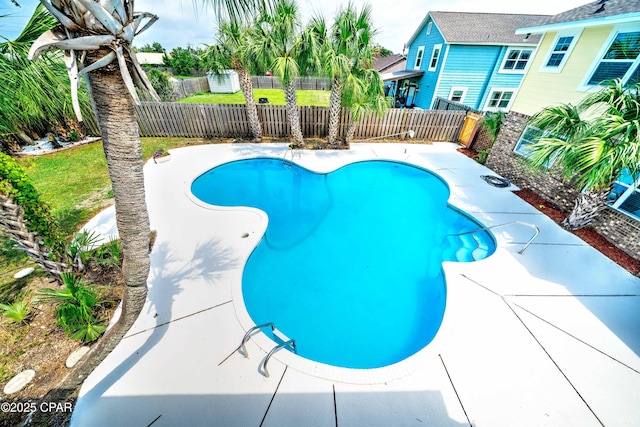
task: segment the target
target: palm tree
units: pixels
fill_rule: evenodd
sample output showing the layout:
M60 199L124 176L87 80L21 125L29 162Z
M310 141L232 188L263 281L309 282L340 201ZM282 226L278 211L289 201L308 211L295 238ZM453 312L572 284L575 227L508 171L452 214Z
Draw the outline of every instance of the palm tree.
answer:
M322 42L322 62L324 73L332 79L330 103L328 139L329 145L338 145L338 129L342 105L348 107L349 98L343 99L342 94L344 86L347 81L371 66L376 47L372 40L376 33L373 27L371 15L371 6L364 5L359 13L350 1L347 6L339 10L328 34L326 24L323 18L315 18L312 24L313 31Z
M287 117L291 127L294 148L304 146L295 87L295 81L299 76L319 67L317 54L319 50L316 39L311 31L302 29L299 10L295 0L277 0L272 11L263 8L258 16L254 25L254 32L251 38L251 53L262 62L260 64L263 69L270 69L284 88L285 94Z
M572 211L562 224L566 228L573 230L587 226L603 207L614 183L622 171L627 170L635 180L640 174L640 84L628 87L623 86L619 79L608 83L604 88L587 96L575 106L570 104L546 108L532 117L527 124L544 132L542 139L530 146L533 151L530 159L536 168L546 168L552 163L578 188L582 190L575 203Z
M240 86L244 96L250 131L254 142L260 142L262 137L262 128L259 118L253 93L252 78L252 72L258 69L258 62L249 49L249 31L247 27L236 21L220 21L215 45L207 46L204 55L205 69L219 75L224 70L233 69L238 73Z
M349 145L353 140L356 128L358 122L368 114L374 113L381 116L389 107L389 100L384 94L383 83L378 72L371 69L362 69L357 73L351 73L345 83L342 96L342 101L343 105L347 106L350 114L349 121L345 137L345 145Z
M135 11L133 0L41 0L42 5L61 23L58 27L43 34L31 47L30 57L34 58L51 49L62 49L71 81L72 98L77 100L77 82L82 75L87 76L101 134L115 201L117 226L122 242L124 259L122 269L126 286L119 320L63 382L52 398L64 399L78 387L82 382L119 342L137 318L146 300L149 265L149 241L150 229L144 189L142 152L134 106L139 100L135 87L156 94L132 51L132 43L135 36L149 27L157 18L154 14ZM219 11L234 10L234 16L252 11L255 3L250 0L213 0ZM73 101L74 109L81 121L81 114L77 101Z

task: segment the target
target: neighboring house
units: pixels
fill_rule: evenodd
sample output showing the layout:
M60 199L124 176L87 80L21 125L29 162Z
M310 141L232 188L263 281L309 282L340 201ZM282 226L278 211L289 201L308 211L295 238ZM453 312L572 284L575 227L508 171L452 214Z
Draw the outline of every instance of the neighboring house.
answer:
M566 209L570 209L578 191L569 187L553 169L547 174L532 174L522 166L521 159L529 154L528 146L540 137L541 131L526 125L527 120L534 114L546 107L561 104L577 103L590 91L598 90L600 83L606 80L619 78L629 85L640 82L640 0L598 0L548 18L536 25L522 27L516 31L520 36L528 34L543 36L527 73L513 102L502 131L493 147L487 161L487 165L520 185L534 189L546 198L555 202ZM610 197L610 208L603 212L594 227L611 241L633 256L640 259L640 182L635 182L628 176L621 176Z
M535 25L549 16L538 15L444 12L429 12L409 41L406 70L397 76L399 99L407 106L414 106L426 109L431 109L437 96L483 111L508 111L540 39L538 35L515 35L516 28ZM396 76L382 76L387 79L392 79Z
M388 56L375 58L372 67L375 70L379 72L383 79L385 75L391 75L395 72L401 71L405 69L406 57L403 55L397 54L393 54ZM393 81L387 80L384 84L385 95L389 95L390 92L395 86Z
M377 71L381 74L388 73L405 69L406 57L400 54L391 54L393 55L376 57L373 63L372 68Z

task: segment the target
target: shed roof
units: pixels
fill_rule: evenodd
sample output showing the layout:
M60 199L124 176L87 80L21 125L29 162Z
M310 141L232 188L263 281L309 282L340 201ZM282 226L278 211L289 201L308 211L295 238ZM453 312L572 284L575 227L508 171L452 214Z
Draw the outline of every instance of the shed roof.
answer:
M526 44L536 45L541 37L535 36L526 38L515 34L516 29L536 25L544 19L548 19L550 15L507 14L485 13L451 12L432 11L428 13L408 43L409 44L415 39L430 17L431 17L445 39L446 43L461 44L484 44L493 45Z

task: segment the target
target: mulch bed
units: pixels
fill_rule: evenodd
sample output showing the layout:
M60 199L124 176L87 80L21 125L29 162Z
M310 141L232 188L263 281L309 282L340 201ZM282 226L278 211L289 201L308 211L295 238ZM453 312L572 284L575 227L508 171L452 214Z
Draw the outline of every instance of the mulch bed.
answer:
M593 247L634 275L640 274L640 261L634 258L615 246L591 227L586 227L582 229L571 232L576 235ZM553 220L554 222L559 223L565 218L567 214L528 188L521 190L512 192L517 195Z
M591 246L634 275L640 274L640 261L632 257L622 250L618 248L601 235L591 227L587 227L579 230L571 231ZM568 214L553 204L528 188L512 192L521 198L549 217L555 222L560 224ZM464 148L459 148L458 151L473 159L477 158L478 154L475 150Z

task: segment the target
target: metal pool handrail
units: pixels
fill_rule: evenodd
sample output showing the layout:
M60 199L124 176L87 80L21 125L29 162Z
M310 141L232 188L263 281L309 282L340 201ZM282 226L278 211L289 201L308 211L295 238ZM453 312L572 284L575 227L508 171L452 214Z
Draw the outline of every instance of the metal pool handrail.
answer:
M296 347L295 340L291 339L287 341L274 347L267 355L263 360L262 365L262 369L264 373L265 377L269 378L269 373L267 368L267 364L272 355L279 350L280 350L285 347L290 346L291 346L295 353L296 351Z
M450 234L447 236L460 236L466 234L471 234L480 231L484 231L505 226L513 224L519 224L527 226L535 229L535 233L518 253L522 254L539 234L540 230L536 225L520 221L513 221L507 223L486 227L487 226L481 227L476 229L455 234Z
M248 353L245 345L246 343L249 339L252 333L256 331L257 330L270 326L273 332L275 330L275 326L272 322L268 322L260 325L257 325L249 329L244 336L241 343L240 348L242 353L245 358L248 358Z

